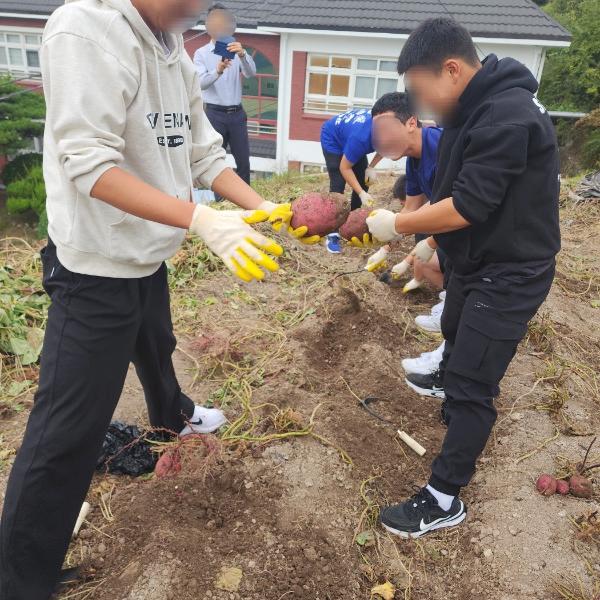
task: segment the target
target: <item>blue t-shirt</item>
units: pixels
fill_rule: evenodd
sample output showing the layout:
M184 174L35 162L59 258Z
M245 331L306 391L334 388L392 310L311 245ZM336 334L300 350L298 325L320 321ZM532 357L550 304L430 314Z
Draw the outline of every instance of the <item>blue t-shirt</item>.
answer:
M371 112L366 109L355 109L334 117L323 124L321 135L321 143L324 150L331 153L345 156L350 163L355 164L365 156L374 152L372 137L372 119Z
M442 133L442 129L437 127L424 127L422 130L422 150L420 159L408 157L406 167L406 193L409 197L424 194L429 200L432 195L432 190L436 172L437 158L437 148Z

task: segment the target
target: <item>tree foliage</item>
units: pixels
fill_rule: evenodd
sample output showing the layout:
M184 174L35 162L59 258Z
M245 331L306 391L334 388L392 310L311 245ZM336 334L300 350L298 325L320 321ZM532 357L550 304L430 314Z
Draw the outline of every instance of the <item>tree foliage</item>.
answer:
M0 77L0 105L0 155L13 154L31 144L31 138L42 135L44 129L45 103L43 96L37 93L25 91L12 80L10 76Z
M41 166L34 166L28 171L24 177L13 182L7 187L8 198L7 201L7 208L10 214L23 213L31 210L37 215L39 220L37 231L39 237L47 237L46 193L43 174L43 170Z
M545 8L550 15L568 29L573 34L572 45L568 48L557 48L548 51L540 90L540 98L549 109L577 111L589 111L600 106L600 36L599 32L600 14L600 0L551 0Z

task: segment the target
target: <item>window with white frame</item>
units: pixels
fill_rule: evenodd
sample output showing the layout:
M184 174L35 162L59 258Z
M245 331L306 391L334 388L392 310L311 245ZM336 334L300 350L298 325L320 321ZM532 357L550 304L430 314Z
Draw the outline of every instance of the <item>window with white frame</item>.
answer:
M7 32L0 32L0 71L14 73L22 73L28 75L40 75L40 65L39 50L41 43L42 34L5 31Z
M335 55L308 54L304 110L308 112L317 113L338 113L354 107L371 107L376 100L386 93L401 90L401 83L396 70L397 60L392 58L382 58Z

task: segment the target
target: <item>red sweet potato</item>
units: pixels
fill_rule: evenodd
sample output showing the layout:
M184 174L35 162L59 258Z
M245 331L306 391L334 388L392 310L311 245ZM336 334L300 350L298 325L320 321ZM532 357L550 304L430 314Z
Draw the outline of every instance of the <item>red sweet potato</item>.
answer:
M574 475L570 477L569 482L570 493L574 496L582 498L589 498L592 496L593 490L592 482L588 479L582 475Z
M373 209L365 208L361 208L350 212L350 214L344 224L340 227L339 232L342 238L348 241L355 237L362 241L363 235L369 232L366 220Z
M569 484L566 480L562 479L558 479L560 480L557 480L557 484L556 493L560 494L561 495L567 495L569 492Z
M536 484L536 488L541 494L545 496L549 496L553 495L556 491L557 487L557 482L556 478L551 475L547 474L543 474L538 477Z
M167 451L160 457L155 466L154 473L159 478L175 475L181 471L181 461L178 452L176 451Z
M322 194L318 193L307 193L292 203L293 217L291 221L291 227L296 228L303 226L308 226L307 236L317 235L325 236L338 230L348 217L350 209L348 200L344 195L335 193Z

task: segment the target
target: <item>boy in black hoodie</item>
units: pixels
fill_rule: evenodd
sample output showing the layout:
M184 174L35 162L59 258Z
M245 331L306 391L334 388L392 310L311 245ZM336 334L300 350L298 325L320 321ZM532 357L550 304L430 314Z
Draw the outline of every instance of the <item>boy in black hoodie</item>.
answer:
M430 531L458 524L466 517L466 508L457 496L474 474L476 460L485 446L497 415L493 399L498 395L500 383L533 316L547 296L554 276L555 256L560 248L558 205L559 189L559 161L555 133L549 115L535 96L537 81L524 65L510 58L499 60L492 54L480 62L468 31L450 18L438 18L425 21L411 34L399 57L398 70L418 105L434 114L445 129L438 148L438 167L431 203L415 212L399 215L377 209L367 221L372 235L384 243L404 234L428 230L448 256L451 265L441 329L447 343L439 372L428 376L411 375L406 383L423 395L446 396L441 412L448 429L440 454L434 460L428 485L404 503L383 509L380 517L385 528L404 537L418 537Z

